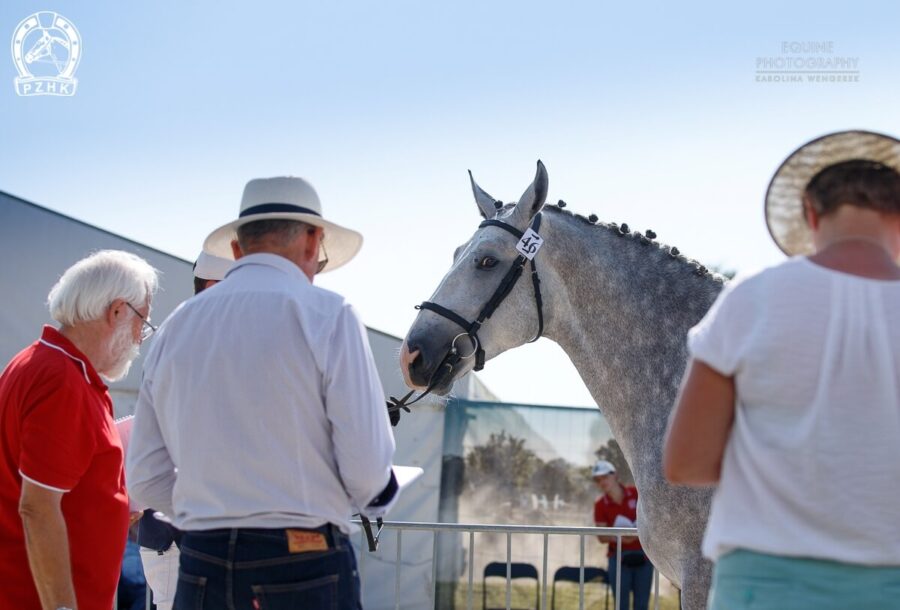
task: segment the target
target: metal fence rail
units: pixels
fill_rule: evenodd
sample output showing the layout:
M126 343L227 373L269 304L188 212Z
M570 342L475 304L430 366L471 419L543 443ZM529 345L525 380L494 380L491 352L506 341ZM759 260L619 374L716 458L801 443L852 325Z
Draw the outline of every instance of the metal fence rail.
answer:
M383 528L397 530L396 566L400 567L402 556L402 531L432 531L433 556L432 561L432 601L436 605L437 595L437 535L441 532L468 533L468 548L466 606L467 610L473 610L475 533L506 534L506 609L511 610L511 544L513 535L541 534L543 538L541 582L540 587L541 595L540 610L547 610L548 536L553 535L565 535L578 536L580 540L579 577L579 610L584 610L585 536L614 536L617 542L616 571L616 591L621 591L622 536L637 536L637 530L632 528L505 525L384 521ZM365 574L366 541L365 534L361 531L359 566L361 582ZM395 572L395 609L400 610L401 572L398 568ZM654 610L659 610L659 573L654 567Z

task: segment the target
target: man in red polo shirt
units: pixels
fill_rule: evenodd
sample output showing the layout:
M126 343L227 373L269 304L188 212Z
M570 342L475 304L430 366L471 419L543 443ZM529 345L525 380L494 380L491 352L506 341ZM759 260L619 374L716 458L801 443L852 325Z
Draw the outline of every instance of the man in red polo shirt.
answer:
M142 340L148 336L150 301L157 287L157 271L141 258L122 251L100 251L68 268L49 294L49 311L61 328L44 327L41 338L12 359L0 377L0 608L22 610L109 610L112 606L129 523L128 502L124 481L122 444L113 421L112 401L101 377L112 382L125 376Z

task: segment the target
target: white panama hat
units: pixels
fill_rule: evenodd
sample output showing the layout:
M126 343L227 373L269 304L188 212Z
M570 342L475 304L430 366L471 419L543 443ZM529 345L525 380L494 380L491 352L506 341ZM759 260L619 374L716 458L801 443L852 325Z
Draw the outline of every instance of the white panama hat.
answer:
M226 274L234 262L233 257L224 258L207 253L209 252L202 251L196 260L193 271L193 276L205 280L220 281L224 279Z
M240 208L239 218L213 231L205 240L202 250L213 255L225 258L232 257L231 241L236 238L236 228L257 220L284 219L301 221L324 229L323 252L319 252L320 261L325 260L326 252L328 261L320 273L334 270L350 261L360 250L363 239L361 234L323 219L320 200L312 186L302 178L292 177L275 177L250 180L245 187Z
M858 160L876 161L900 172L900 141L890 136L874 132L859 130L851 130L824 135L805 144L789 155L776 171L769 185L765 200L765 217L770 234L778 247L789 256L813 254L814 250L811 231L804 218L802 196L811 179L825 168L845 161Z

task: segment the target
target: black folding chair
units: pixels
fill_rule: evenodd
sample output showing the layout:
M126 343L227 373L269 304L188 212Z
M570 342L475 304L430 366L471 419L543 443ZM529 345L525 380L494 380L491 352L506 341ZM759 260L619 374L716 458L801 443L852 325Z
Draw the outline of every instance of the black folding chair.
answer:
M555 572L552 585L551 600L551 610L555 610L556 586L557 582L568 582L579 583L580 579L580 567L565 566L560 568ZM608 610L609 594L609 590L608 575L605 569L594 567L584 567L584 584L596 581L601 584L606 584L606 592L604 608Z
M522 563L510 563L510 581L522 578L534 579L535 583L535 601L534 610L538 610L539 606L540 592L540 583L537 569L532 564ZM491 562L485 566L483 574L482 586L483 598L482 608L485 610L503 610L500 608L489 608L487 605L487 579L490 577L502 577L505 581L507 574L507 564L504 562Z

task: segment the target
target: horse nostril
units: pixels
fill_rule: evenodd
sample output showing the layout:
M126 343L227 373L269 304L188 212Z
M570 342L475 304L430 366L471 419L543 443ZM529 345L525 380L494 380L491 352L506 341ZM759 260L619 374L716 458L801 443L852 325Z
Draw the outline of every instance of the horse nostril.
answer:
M410 348L409 359L409 369L422 369L425 358L422 355L421 350L414 346Z
M419 345L413 344L409 348L406 364L409 378L416 386L426 386L430 378L431 372L429 369L430 364L424 353L421 349Z

